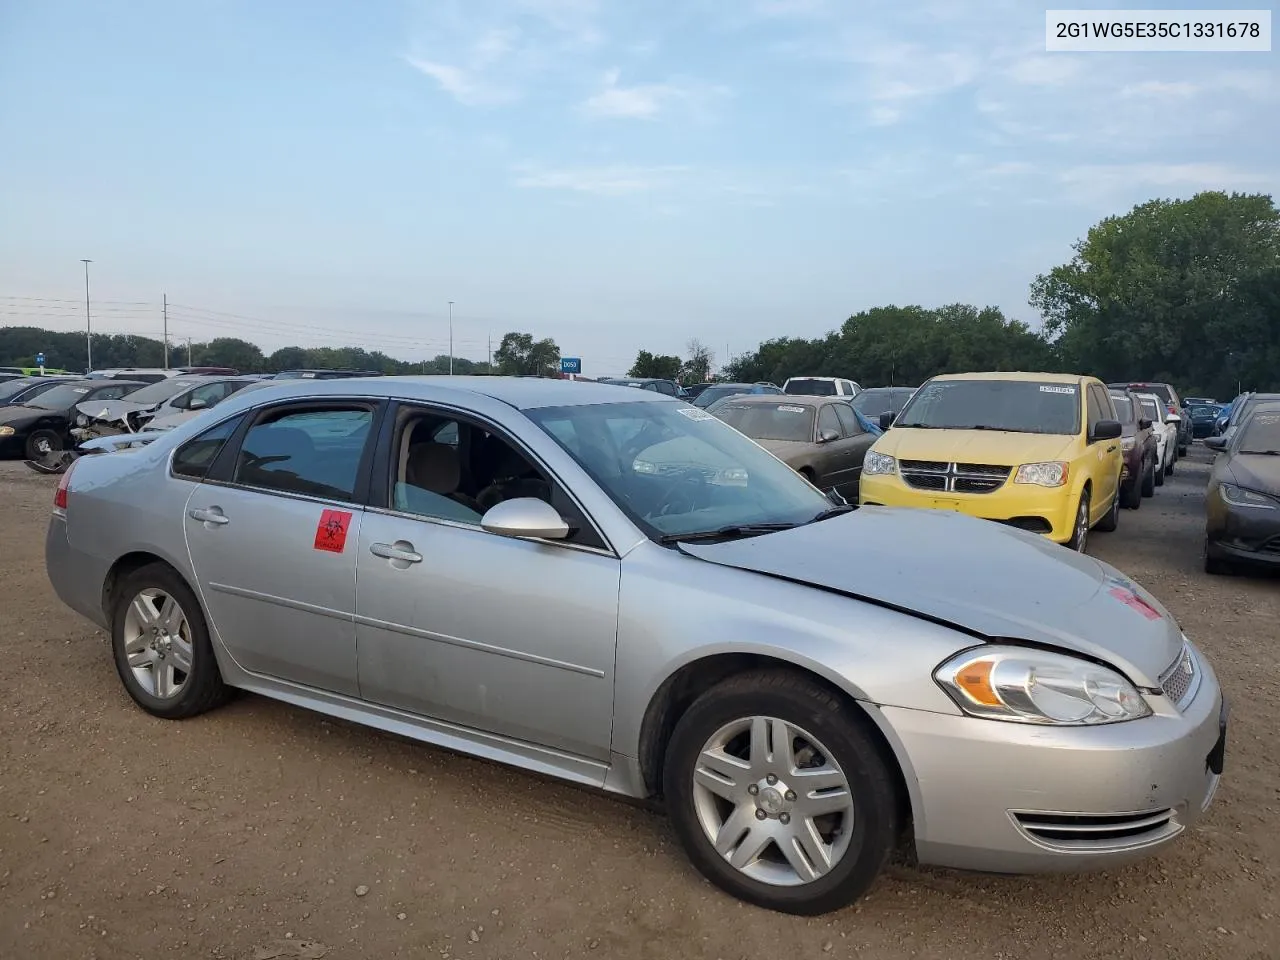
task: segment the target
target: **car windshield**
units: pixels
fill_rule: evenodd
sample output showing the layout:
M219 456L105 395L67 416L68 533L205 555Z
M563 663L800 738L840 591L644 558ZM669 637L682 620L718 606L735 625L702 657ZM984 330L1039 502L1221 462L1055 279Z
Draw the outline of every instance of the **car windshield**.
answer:
M39 379L27 379L23 378L0 383L0 400L11 398L39 383Z
M28 401L29 405L49 409L65 409L84 400L89 391L100 384L76 383L59 386L47 391Z
M723 398L736 395L749 393L752 387L745 385L717 385L703 390L697 397L695 401L696 406L704 408Z
M714 406L714 415L752 439L763 440L809 442L813 440L814 407L795 403L747 403L730 399Z
M1220 407L1209 405L1193 405L1189 408L1192 418L1210 419L1215 418L1221 411Z
M1127 424L1136 422L1134 414L1132 402L1128 397L1122 395L1112 394L1111 398L1116 410L1119 421Z
M1242 454L1267 454L1274 455L1280 453L1280 406L1267 406L1255 411L1242 427L1238 450Z
M923 386L905 407L895 423L894 427L946 429L977 429L1038 434L1073 435L1079 432L1080 401L1079 388L1076 384L992 379L988 380L935 380Z
M526 414L574 458L610 498L652 538L701 533L733 527L792 526L810 522L832 508L833 503L790 468L741 433L705 411L681 404L646 402L623 402L533 409Z
M1166 405L1173 404L1171 388L1167 384L1145 383L1134 383L1132 384L1123 385L1136 392L1155 394Z
M874 419L885 413L894 412L905 403L911 392L910 390L901 390L894 388L870 388L859 394L851 400L851 405L866 417Z
M198 379L167 378L141 388L131 393L127 397L128 401L143 404L160 403L184 391L205 381Z
M836 386L834 381L811 378L794 378L788 381L784 389L785 393L795 395L832 396L837 394Z

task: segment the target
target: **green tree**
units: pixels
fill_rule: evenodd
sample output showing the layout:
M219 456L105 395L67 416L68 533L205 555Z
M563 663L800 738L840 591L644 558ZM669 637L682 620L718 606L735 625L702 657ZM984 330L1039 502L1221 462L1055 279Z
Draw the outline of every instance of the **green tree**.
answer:
M681 360L678 356L666 355L656 355L644 350L638 352L635 362L627 374L632 377L655 378L673 380L678 379L681 373Z
M680 378L687 384L707 382L710 377L710 371L714 356L710 348L696 338L689 341L686 347L688 355L680 370Z
M1187 392L1230 396L1238 383L1257 389L1275 386L1280 374L1275 350L1280 341L1280 315L1276 301L1280 271L1280 214L1270 196L1205 191L1187 200L1154 200L1096 224L1076 246L1072 260L1036 278L1031 287L1031 303L1044 314L1046 330L1066 367L1108 379L1137 378L1174 381Z
M264 359L262 368L267 372L275 373L287 370L305 368L306 352L303 348L296 346L290 346L278 349Z
M498 373L510 376L518 375L533 376L557 376L559 371L560 351L554 340L546 339L535 341L531 334L514 332L505 333L494 356Z
M213 338L200 352L197 366L222 366L231 367L245 373L262 371L264 364L264 359L260 349L255 345L239 338Z

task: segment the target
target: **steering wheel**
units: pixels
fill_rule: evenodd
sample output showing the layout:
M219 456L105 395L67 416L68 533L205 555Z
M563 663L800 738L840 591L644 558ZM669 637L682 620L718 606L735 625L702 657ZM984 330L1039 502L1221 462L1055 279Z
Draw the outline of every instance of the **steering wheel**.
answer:
M705 481L702 476L691 470L686 470L677 476L655 511L649 515L657 518L690 513L697 509L704 493Z

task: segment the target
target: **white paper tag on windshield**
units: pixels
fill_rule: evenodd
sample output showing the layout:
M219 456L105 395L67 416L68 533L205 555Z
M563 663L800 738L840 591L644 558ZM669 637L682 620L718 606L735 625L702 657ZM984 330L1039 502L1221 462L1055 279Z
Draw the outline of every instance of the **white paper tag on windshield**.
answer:
M1057 394L1074 395L1076 392L1076 388L1071 386L1049 385L1039 385L1040 392Z
M798 413L802 414L806 412L806 408L805 407L790 405L779 405L777 408L778 411L790 413Z
M695 421L714 420L714 416L699 408L688 406L678 408L678 412L688 418Z

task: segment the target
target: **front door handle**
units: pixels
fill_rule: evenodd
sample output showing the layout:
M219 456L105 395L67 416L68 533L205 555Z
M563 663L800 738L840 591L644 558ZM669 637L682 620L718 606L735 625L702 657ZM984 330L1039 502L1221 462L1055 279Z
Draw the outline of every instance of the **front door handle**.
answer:
M199 508L194 508L189 511L189 516L193 519L203 523L219 526L224 525L230 522L228 517L224 515L219 507L214 506L207 509Z
M1105 449L1107 453L1113 452L1117 449L1115 445L1110 446Z
M399 540L392 544L376 542L370 545L370 551L373 555L394 561L400 561L406 563L418 563L422 561L422 555L414 551L413 544L407 541Z

